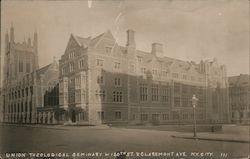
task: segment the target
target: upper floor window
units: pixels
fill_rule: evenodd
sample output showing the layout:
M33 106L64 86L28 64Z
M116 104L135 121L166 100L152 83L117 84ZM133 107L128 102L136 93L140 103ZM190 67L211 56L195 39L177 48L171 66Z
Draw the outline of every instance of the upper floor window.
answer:
M114 67L116 69L120 69L120 65L122 65L118 62L115 62Z
M121 86L121 79L119 78L115 78L115 84L114 82L115 86Z
M66 67L63 67L62 69L62 73L63 75L66 74Z
M147 101L148 96L147 85L145 84L140 84L140 100L143 101Z
M23 72L23 62L21 61L19 61L19 72Z
M30 73L30 63L26 63L26 73Z
M84 60L82 58L79 62L79 68L83 68L84 66Z
M195 78L194 76L191 76L191 79L192 81L196 79Z
M105 53L110 54L112 50L112 48L110 47L105 47Z
M75 56L75 52L73 51L69 53L69 57L70 59L74 57Z
M72 63L70 63L70 72L73 72L74 70L74 64Z
M153 75L157 75L157 70L155 69L153 69L152 72Z
M178 78L178 73L174 73L172 74L173 78Z
M142 62L142 57L141 56L137 56L137 58L138 62Z
M135 66L136 65L132 64L130 66L131 71L134 72L135 72Z
M97 83L99 84L103 84L104 83L104 79L103 76L97 76Z
M141 68L141 73L145 74L146 72L146 68Z
M151 89L152 101L158 101L159 97L159 90L158 85L153 85Z
M104 64L104 60L98 59L96 61L96 65L99 66L103 66Z
M122 97L122 92L118 91L114 91L113 94L113 102L120 102L124 101L122 100L123 96Z

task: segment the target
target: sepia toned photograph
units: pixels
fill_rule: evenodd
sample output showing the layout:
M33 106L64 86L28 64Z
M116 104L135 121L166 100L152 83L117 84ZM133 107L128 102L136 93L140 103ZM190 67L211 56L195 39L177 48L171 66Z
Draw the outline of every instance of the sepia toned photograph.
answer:
M249 53L249 36L250 0L245 0L1 0L1 7L0 98L0 159L250 159L250 113L249 98L250 94Z

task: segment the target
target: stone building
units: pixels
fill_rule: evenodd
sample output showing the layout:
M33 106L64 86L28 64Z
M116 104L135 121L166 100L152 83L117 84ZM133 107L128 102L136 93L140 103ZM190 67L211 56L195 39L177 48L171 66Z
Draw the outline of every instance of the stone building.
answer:
M29 37L27 42L19 43L15 42L14 37L14 30L13 25L10 30L10 35L6 32L5 39L5 47L4 70L4 74L2 94L1 98L3 114L3 122L20 123L55 123L54 117L49 108L49 107L54 106L54 107L58 106L58 65L56 61L44 67L39 69L38 60L38 40L37 33L34 33L34 38L32 43ZM47 99L49 97L49 101L54 100L48 104ZM57 95L56 99L53 98ZM53 90L53 93L50 91Z
M233 76L228 78L229 82L229 92L230 106L232 111L231 114L232 115L231 117L232 123L238 123L245 124L249 123L250 114L249 107L249 84L249 80L250 76L246 74L241 74L238 76Z
M140 124L149 123L156 124L179 123L190 123L193 119L192 106L190 100L195 93L199 100L196 109L198 122L209 123L207 122L225 123L229 121L229 116L230 112L228 100L228 83L226 73L226 67L218 63L217 59L210 61L206 60L199 63L184 61L164 56L163 44L153 42L151 51L147 52L141 51L136 49L135 33L132 29L127 31L127 41L126 46L119 46L109 30L104 33L96 37L83 38L72 34L69 39L65 52L59 61L59 106L65 111L61 115L60 119L71 122L78 123L99 124L103 123L132 124Z

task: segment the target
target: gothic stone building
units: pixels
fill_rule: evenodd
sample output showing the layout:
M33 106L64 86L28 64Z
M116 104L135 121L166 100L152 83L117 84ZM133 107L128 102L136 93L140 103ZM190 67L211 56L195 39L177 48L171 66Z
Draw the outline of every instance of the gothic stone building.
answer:
M54 59L53 63L39 69L38 66L38 46L37 33L34 33L34 38L32 44L30 38L22 43L16 43L14 40L14 30L13 25L10 30L10 39L8 33L6 33L5 38L5 49L4 70L4 74L2 94L1 100L2 104L3 118L3 122L22 123L51 123L51 124L56 122L55 118L54 113L51 108L52 106L54 107L58 106L59 101L58 100L59 85L58 82L58 65Z
M228 101L228 83L226 73L226 66L218 64L217 60L209 61L208 60L197 63L179 60L164 56L163 44L153 43L151 52L145 52L136 49L135 34L134 30L127 30L127 43L125 47L118 45L110 30L96 37L83 38L75 35L70 36L65 52L59 61L59 106L65 110L60 119L70 121L70 122L96 124L105 123L143 124L148 123L158 124L177 123L191 123L193 118L192 107L190 100L194 93L199 100L196 109L198 122L209 123L207 122L225 123L229 121L229 115L230 111Z
M245 74L241 74L238 76L232 76L228 78L229 84L229 92L230 106L232 111L231 116L232 123L241 123L245 124L249 123L250 114L249 107L249 75Z

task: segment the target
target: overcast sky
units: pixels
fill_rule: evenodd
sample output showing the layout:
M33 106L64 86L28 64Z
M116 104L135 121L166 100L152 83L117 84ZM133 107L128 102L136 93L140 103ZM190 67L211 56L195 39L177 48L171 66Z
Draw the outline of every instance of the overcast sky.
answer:
M4 34L10 27L12 22L15 29L15 40L21 42L31 36L33 40L33 33L36 29L38 33L39 49L39 58L40 66L43 66L53 61L53 56L59 59L64 52L71 33L79 36L86 37L90 36L94 37L110 29L117 41L121 45L125 45L126 41L126 29L132 29L136 32L135 36L137 49L147 51L151 51L151 43L158 42L164 45L165 56L185 60L198 62L202 60L217 58L220 64L226 64L229 76L244 73L249 73L249 0L188 0L151 0L141 1L124 0L122 1L92 1L91 7L88 6L88 1L22 1L6 1L2 2L1 15L1 34L2 46L4 46ZM4 53L4 47L0 50Z

